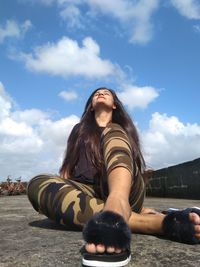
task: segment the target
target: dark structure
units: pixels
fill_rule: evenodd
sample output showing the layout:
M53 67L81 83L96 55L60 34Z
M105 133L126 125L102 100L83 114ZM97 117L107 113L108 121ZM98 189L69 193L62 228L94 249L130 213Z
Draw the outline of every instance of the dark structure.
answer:
M161 169L154 171L148 181L147 188L147 196L159 197L178 198L196 199L200 199L200 157L198 159L180 164L166 168Z

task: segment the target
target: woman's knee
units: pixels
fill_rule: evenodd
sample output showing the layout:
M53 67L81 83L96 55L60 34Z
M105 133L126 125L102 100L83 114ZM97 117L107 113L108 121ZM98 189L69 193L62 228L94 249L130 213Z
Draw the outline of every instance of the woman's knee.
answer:
M35 210L45 215L49 218L59 223L71 228L76 227L82 227L93 213L98 212L102 210L104 205L103 201L95 198L92 194L88 194L88 187L74 181L68 180L70 179L65 180L57 176L43 174L32 178L29 183L27 193L28 191L28 197L31 203Z
M40 207L40 198L42 194L48 186L49 184L54 183L59 183L64 182L64 180L58 176L54 175L46 174L41 174L36 176L35 176L32 178L30 180L27 186L27 194L28 198L35 210L39 211Z

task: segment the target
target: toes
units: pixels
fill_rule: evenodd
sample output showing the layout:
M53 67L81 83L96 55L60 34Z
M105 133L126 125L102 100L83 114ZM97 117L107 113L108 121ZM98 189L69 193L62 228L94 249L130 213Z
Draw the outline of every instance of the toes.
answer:
M200 232L199 228L197 232L196 229L196 227L195 228L195 232L196 230L195 236L197 238L200 240Z
M113 247L107 247L106 249L107 253L114 253L115 252L115 248Z
M195 213L190 213L190 218L191 220L194 224L195 233L195 237L199 239L200 241L200 217Z
M105 251L105 246L102 244L98 244L96 247L96 251L99 253L104 253Z
M189 217L192 222L197 225L199 225L200 223L200 216L197 214L193 212L189 214Z
M113 247L107 247L106 249L107 253L117 253L118 254L122 252L122 249Z
M115 248L115 253L119 253L118 254L122 252L122 250L117 248L116 250Z
M98 253L104 253L106 251L108 253L121 253L122 251L122 250L118 248L110 247L104 248L106 247L102 244L94 245L96 244L88 244L88 242L85 246L86 251L93 254Z
M195 225L194 227L196 234L200 234L200 225Z
M95 254L97 252L96 247L94 244L87 244L86 243L85 248L87 251L87 252Z
M195 237L199 239L200 241L200 233L196 234L195 233Z

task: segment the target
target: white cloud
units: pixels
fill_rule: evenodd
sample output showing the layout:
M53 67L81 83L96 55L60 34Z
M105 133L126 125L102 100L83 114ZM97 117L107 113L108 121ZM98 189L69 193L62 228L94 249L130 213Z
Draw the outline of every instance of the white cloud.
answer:
M109 60L105 60L100 58L100 49L98 44L90 37L83 39L81 48L76 41L71 39L67 37L64 37L56 43L49 43L45 45L35 48L33 54L29 54L21 53L20 59L24 61L28 69L33 71L40 72L45 72L53 75L57 75L65 77L79 75L89 78L100 78L108 76L114 73L115 67Z
M158 92L155 88L148 86L142 87L132 86L128 85L130 86L126 86L125 90L122 92L117 93L117 94L122 102L130 108L128 109L133 109L138 107L144 109L153 101L159 96Z
M28 136L32 134L32 128L30 127L25 123L24 122L20 122L20 123L15 121L10 118L4 118L1 123L0 134L15 136L19 136L23 137L24 136Z
M68 6L61 10L60 12L60 16L66 21L67 21L67 26L71 28L75 28L74 27L78 28L82 28L83 26L83 24L80 10L74 5L68 5Z
M69 101L74 100L78 98L78 94L74 91L61 91L59 94L59 96L63 98L64 100Z
M120 0L73 0L43 0L41 1L36 1L47 6L55 3L58 5L61 18L66 22L68 27L73 28L84 28L86 24L89 25L88 20L91 24L95 23L94 18L97 18L101 15L107 16L112 18L116 20L121 25L120 30L127 33L129 37L129 42L134 43L145 44L151 40L153 36L153 32L154 26L152 20L153 15L159 7L161 2L160 0L144 0L140 1ZM190 19L200 19L200 4L198 0L171 0L172 6L176 8L181 15L186 17Z
M200 25L194 25L193 28L195 32L200 33Z
M12 105L11 97L6 92L1 83L0 84L0 103L1 110L0 127L0 163L1 167L0 174L0 180L5 179L9 175L14 178L22 176L23 180L27 180L32 176L42 172L57 173L61 163L64 151L66 146L67 138L73 126L79 121L78 117L74 115L55 121L53 121L48 113L36 109L24 110L16 110Z
M57 173L61 163L69 134L72 128L79 120L78 116L73 115L53 121L48 113L37 109L15 110L12 105L12 98L6 92L1 83L0 94L1 108L4 112L1 113L0 124L0 163L1 167L0 174L0 179L5 179L9 174L13 179L22 175L22 180L27 180L34 175L42 172ZM147 165L156 169L161 168L194 159L199 157L200 145L200 125L196 124L184 124L176 116L169 116L157 112L153 114L149 124L149 128L141 133L142 146L145 153L145 157Z
M10 112L12 103L12 99L10 97L6 92L2 83L0 81L0 108L1 106L0 112L1 110L0 115L0 121L4 118L8 117Z
M178 10L181 15L187 17L189 19L200 19L200 5L199 1L195 0L171 0L173 6Z
M154 113L150 121L149 125L149 129L142 133L142 141L145 153L145 158L148 165L156 169L170 166L176 164L195 159L200 157L200 125L196 124L183 124L177 117L173 116L170 117L165 114Z
M140 1L120 0L54 0L44 0L40 1L38 0L34 2L36 2L49 6L54 3L58 5L61 18L66 22L68 27L73 28L81 28L88 27L90 23L95 23L93 18L97 18L103 14L116 20L121 26L121 31L126 32L129 36L130 42L135 43L139 43L144 44L151 40L153 35L153 29L152 16L159 6L160 0L144 0ZM34 3L33 0L28 1Z
M23 36L30 28L32 25L30 21L31 20L27 20L23 23L21 25L16 22L17 21L11 20L7 20L5 25L3 26L0 25L0 43L1 43L7 38L16 37L14 38L19 38Z
M87 0L88 5L93 9L100 10L104 14L110 15L119 20L123 28L128 29L130 37L130 41L134 43L141 43L143 44L151 40L153 33L153 26L151 22L151 18L153 14L159 5L159 0L151 0L135 1L135 2L127 0L113 0L109 1L105 0Z
M27 109L29 110L25 110L21 111L17 110L10 115L11 118L16 121L20 122L24 122L32 126L39 124L41 124L43 121L48 120L49 116L49 114L37 109Z
M79 122L79 118L78 117L74 115L70 115L69 117L63 118L57 121L46 120L40 126L39 133L43 140L47 139L46 140L46 144L47 143L50 145L46 146L46 151L51 150L51 152L56 151L63 153L66 147L66 143L67 141L66 137L70 134L73 124L74 125Z
M19 2L24 4L31 3L32 5L37 4L41 4L46 6L50 6L55 2L57 2L57 0L18 0Z
M48 6L55 2L55 0L37 0L39 3L42 3ZM32 0L33 1L33 0ZM35 0L34 1L35 1Z
M73 28L83 28L89 25L88 21L93 24L95 23L94 18L97 18L101 15L107 16L112 18L118 22L119 30L128 33L130 43L146 44L152 39L154 30L154 26L152 21L152 17L156 11L159 7L161 2L160 0L144 0L140 1L120 0L73 0L44 0L40 1L37 1L48 6L55 2L58 5L61 18L66 22L68 27ZM176 8L181 15L186 17L190 19L200 19L200 4L198 0L170 0L172 6Z
M95 18L102 14L113 18L121 24L121 31L125 31L129 36L130 42L135 43L140 43L144 44L151 40L153 33L153 25L151 21L151 18L156 9L159 7L160 0L144 0L140 1L120 0L59 0L55 0L60 10L60 15L63 20L66 21L68 27L73 28L83 28L85 24L89 25L88 21L93 24ZM46 2L51 4L53 1L43 0L43 3L46 4Z
M86 1L84 0L57 0L58 4L62 5L65 4L71 4L69 5L74 4L80 4Z

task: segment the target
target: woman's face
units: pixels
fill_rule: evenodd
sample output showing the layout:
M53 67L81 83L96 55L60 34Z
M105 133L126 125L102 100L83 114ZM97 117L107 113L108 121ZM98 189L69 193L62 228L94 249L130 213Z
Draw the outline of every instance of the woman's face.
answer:
M95 92L92 99L92 107L95 111L97 107L98 108L105 107L108 109L116 109L116 107L114 103L114 101L112 93L107 89L100 89Z

